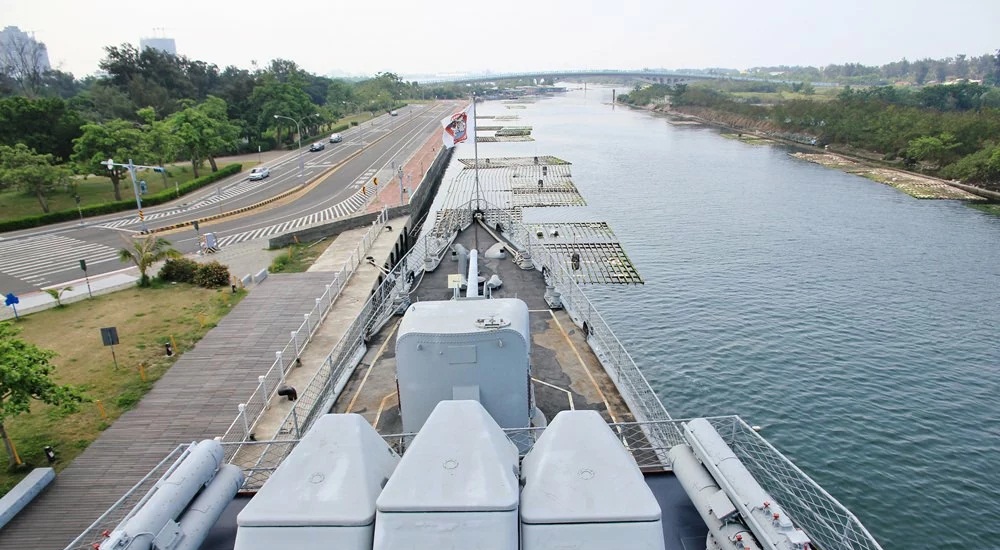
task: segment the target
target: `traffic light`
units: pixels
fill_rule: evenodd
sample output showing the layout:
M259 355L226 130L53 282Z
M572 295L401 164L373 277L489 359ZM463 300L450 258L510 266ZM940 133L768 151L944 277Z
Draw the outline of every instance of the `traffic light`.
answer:
M142 210L139 210L138 212L138 216L140 220L140 221L144 221L144 214Z

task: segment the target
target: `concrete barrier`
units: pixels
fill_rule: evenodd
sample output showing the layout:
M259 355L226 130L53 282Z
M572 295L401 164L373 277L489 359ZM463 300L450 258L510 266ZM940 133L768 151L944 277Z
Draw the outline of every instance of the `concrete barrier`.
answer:
M249 286L253 280L252 274L248 274L243 277L240 280L243 287L245 288Z
M55 479L55 471L51 468L35 468L24 479L0 499L0 529L12 519L28 504L41 493L43 489Z
M253 276L253 281L255 284L259 284L266 279L268 274L268 270L266 268L261 270Z

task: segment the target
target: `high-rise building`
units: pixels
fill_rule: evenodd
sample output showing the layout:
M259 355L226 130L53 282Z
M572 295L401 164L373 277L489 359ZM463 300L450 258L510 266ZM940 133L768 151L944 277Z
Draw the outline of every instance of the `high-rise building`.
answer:
M36 40L32 35L21 30L15 26L7 26L0 33L0 72L17 77L28 74L38 74L43 73L51 69L48 54L45 44Z
M140 38L140 51L149 48L173 55L176 55L176 46L174 38L156 37Z

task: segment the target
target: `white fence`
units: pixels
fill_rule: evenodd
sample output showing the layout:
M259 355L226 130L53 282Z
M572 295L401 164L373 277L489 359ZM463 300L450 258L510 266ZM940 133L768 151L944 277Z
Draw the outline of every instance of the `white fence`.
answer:
M315 299L315 304L311 311L304 314L303 322L297 330L291 332L289 341L282 349L275 352L275 361L266 373L258 378L258 386L245 402L240 404L235 418L222 437L224 443L243 442L248 440L270 400L284 384L287 373L295 364L313 335L324 319L351 276L364 261L373 243L386 224L388 215L388 209L384 208L368 230L357 247L343 267L326 286L324 293ZM226 461L231 459L238 450L238 446L227 447Z

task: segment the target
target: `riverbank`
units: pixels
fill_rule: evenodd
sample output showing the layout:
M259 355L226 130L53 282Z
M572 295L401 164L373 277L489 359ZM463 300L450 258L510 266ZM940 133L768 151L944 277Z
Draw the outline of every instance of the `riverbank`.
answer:
M905 170L876 165L870 159L856 156L846 152L825 150L814 153L800 151L791 153L794 157L853 174L893 187L911 196L921 199L958 200L981 203L997 199L991 191L968 185L956 186L951 182L930 176ZM774 130L764 123L725 113L718 113L705 109L699 109L697 114L672 109L668 107L651 105L643 108L670 117L672 124L679 125L701 124L730 131L722 133L723 137L734 139L753 145L776 143L801 148L809 145L774 134ZM996 208L985 211L995 212Z

